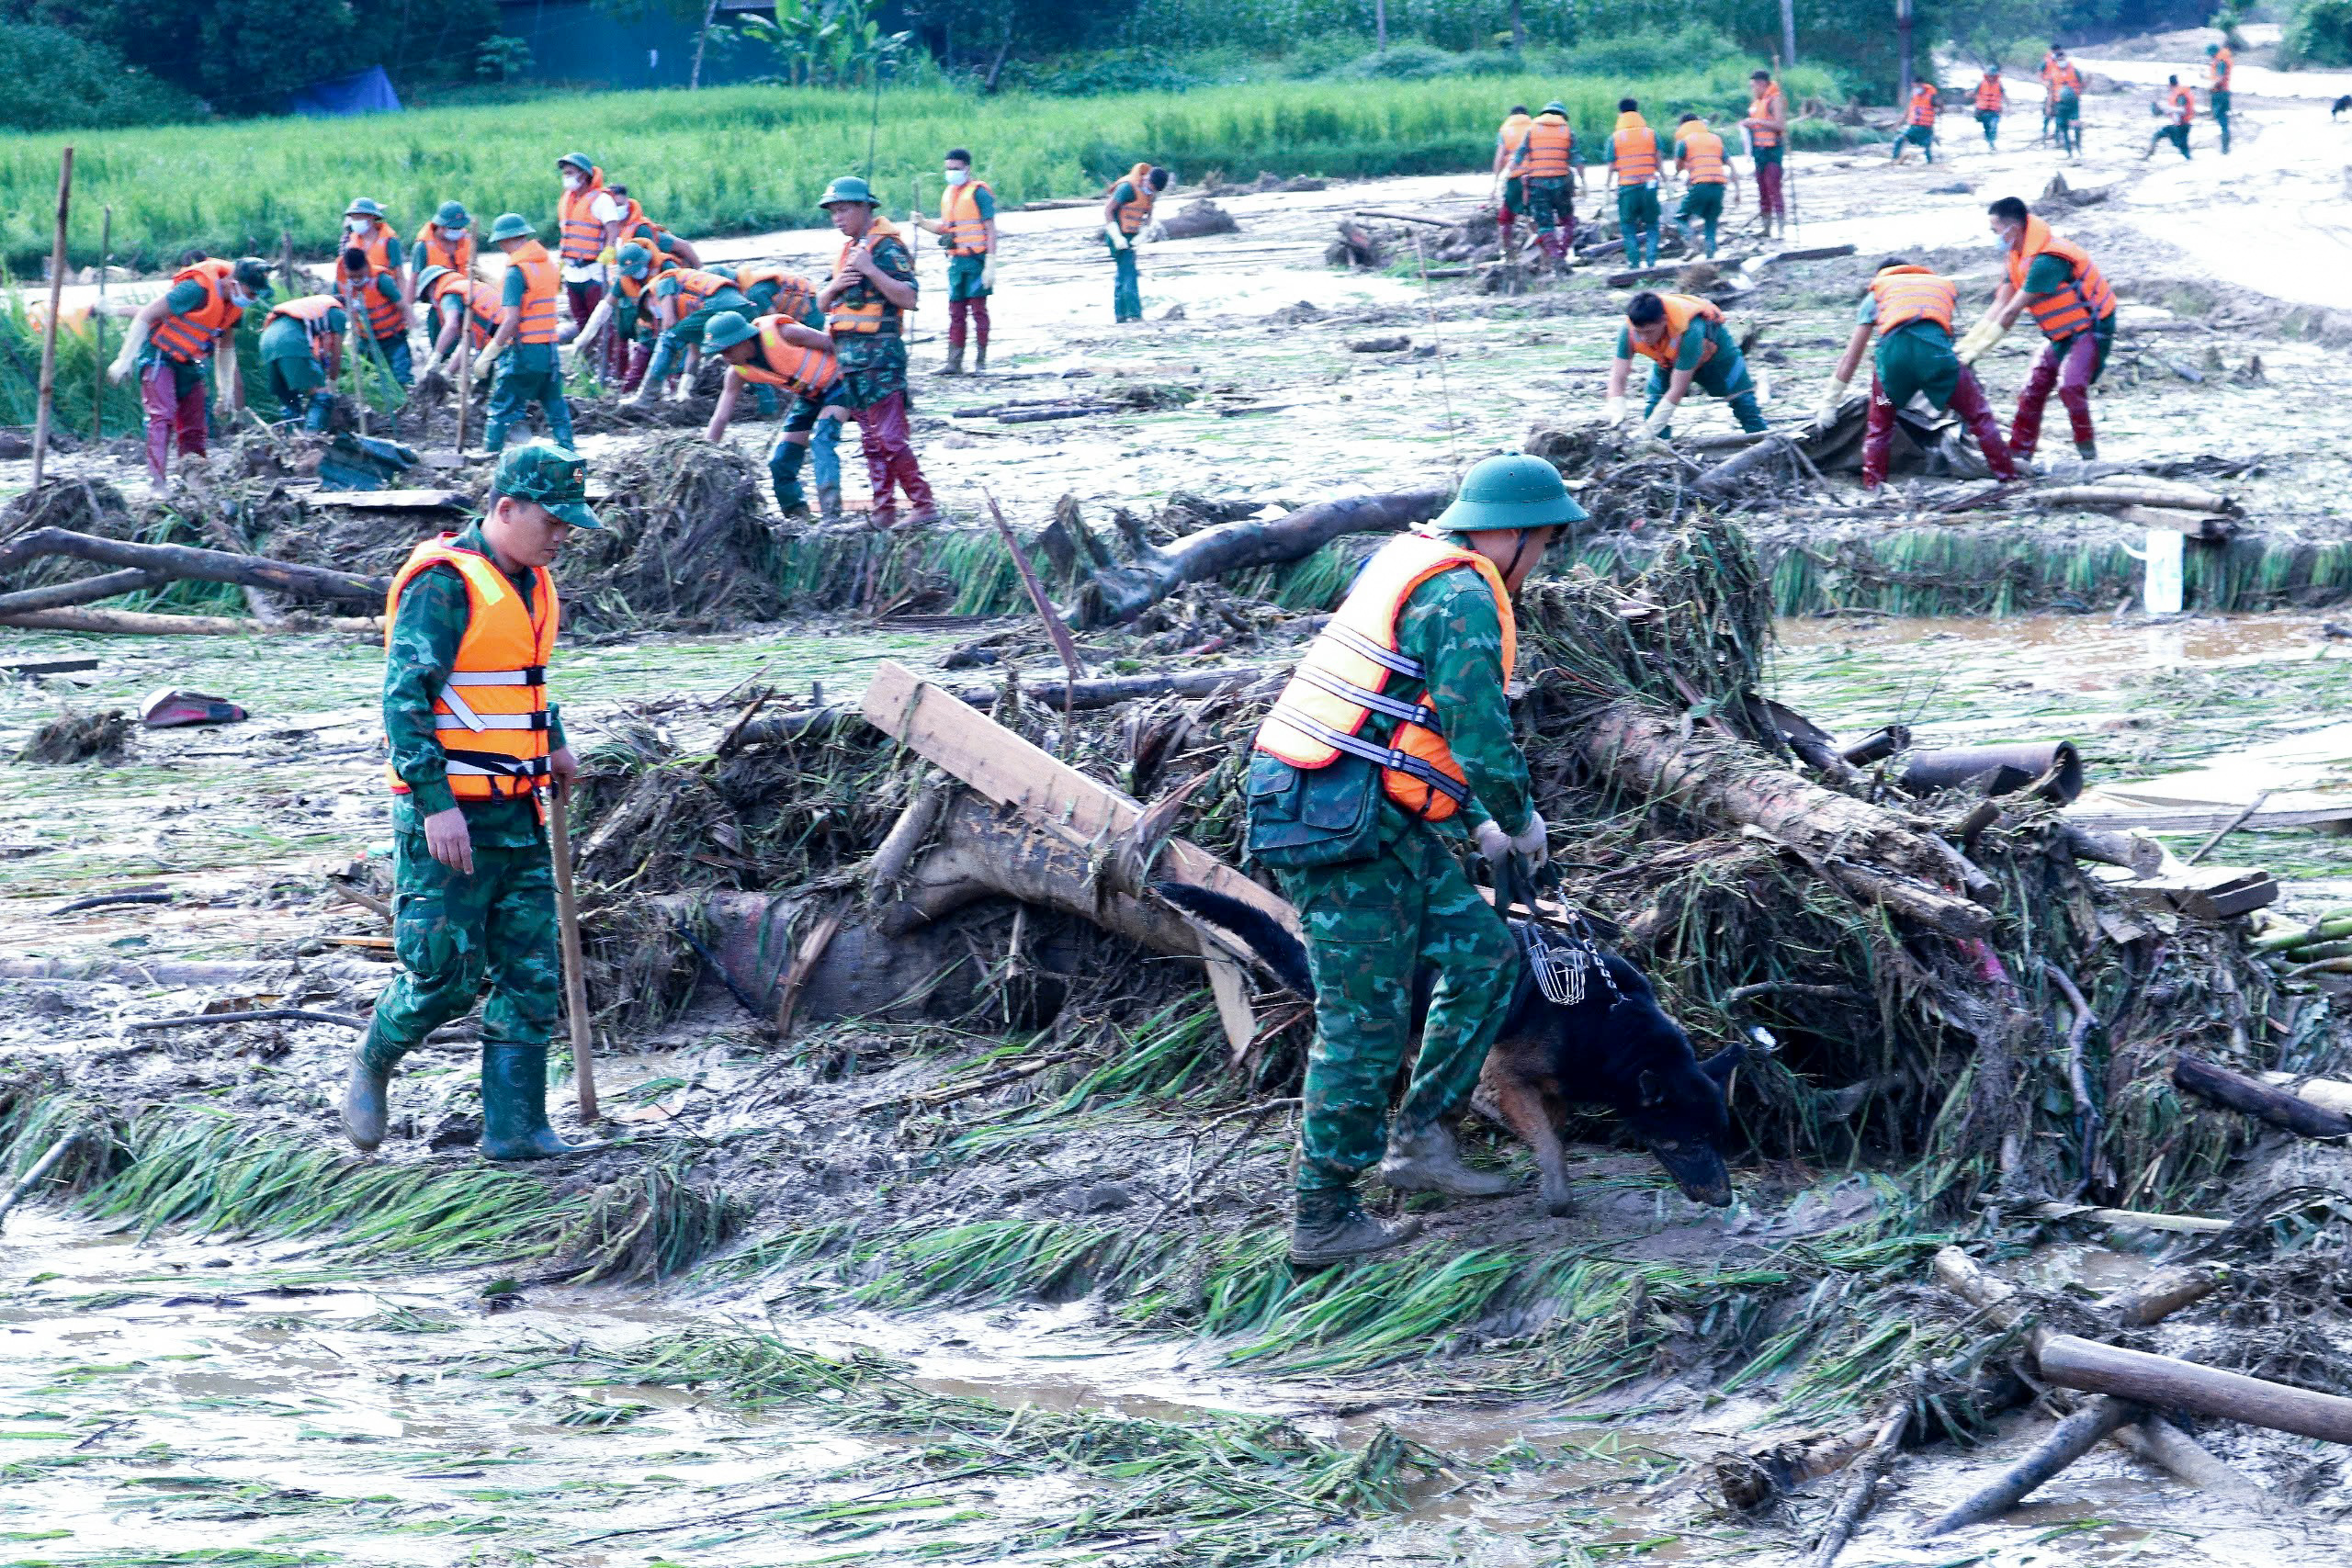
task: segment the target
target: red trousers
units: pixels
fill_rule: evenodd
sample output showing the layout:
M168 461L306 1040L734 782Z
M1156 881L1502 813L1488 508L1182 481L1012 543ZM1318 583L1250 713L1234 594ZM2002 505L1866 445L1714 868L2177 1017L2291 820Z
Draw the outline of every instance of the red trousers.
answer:
M2101 367L2098 345L2094 333L2082 332L2062 344L2048 344L2020 393L2008 440L2011 456L2021 462L2031 457L2037 446L2045 406L2053 386L2069 418L2074 440L2079 446L2095 441L2087 391Z
M1783 168L1781 163L1758 161L1755 167L1759 215L1766 218L1785 215L1783 189Z
M987 296L949 300L947 344L951 350L962 347L967 340L967 322L968 318L973 342L978 349L985 351L989 343L990 325Z
M141 372L140 382L146 420L146 444L148 463L153 479L159 487L167 480L170 453L175 438L182 454L203 455L207 450L207 388L199 371L193 387L184 393L179 389L179 379L172 362L160 354Z
M908 424L905 390L899 390L855 412L873 498L872 517L877 528L895 525L897 512L893 488L903 491L919 522L936 510L933 494L917 462Z
M1975 435L1994 477L2006 482L2018 477L2010 451L2003 441L1996 418L1971 368L1962 366L1949 406ZM1873 373L1862 457L1862 479L1865 489L1877 489L1885 479L1896 410Z

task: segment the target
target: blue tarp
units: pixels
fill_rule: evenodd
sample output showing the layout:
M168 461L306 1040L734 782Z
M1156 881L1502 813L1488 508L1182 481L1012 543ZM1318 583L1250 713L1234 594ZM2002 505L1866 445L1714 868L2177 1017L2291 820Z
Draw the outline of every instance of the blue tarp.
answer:
M294 91L288 104L290 112L311 117L341 117L380 112L400 112L403 107L381 65L377 65L355 73L314 83Z

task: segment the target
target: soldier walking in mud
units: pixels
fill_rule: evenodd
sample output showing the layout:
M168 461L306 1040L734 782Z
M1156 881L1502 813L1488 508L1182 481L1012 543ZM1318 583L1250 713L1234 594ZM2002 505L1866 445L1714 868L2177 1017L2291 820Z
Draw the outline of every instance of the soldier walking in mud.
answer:
M402 970L379 996L347 1078L340 1116L347 1137L364 1151L377 1148L387 1133L389 1080L395 1064L435 1028L463 1016L488 987L482 1016L482 1156L497 1161L543 1158L573 1150L548 1127L545 1106L548 1046L558 1020L561 980L552 864L540 794L550 779L570 781L577 767L544 682L560 620L556 589L548 570L573 529L601 527L585 502L584 461L565 448L534 442L500 460L487 515L463 532L422 542L393 579L388 596L383 705L395 834L393 942Z
M1290 1258L1313 1267L1397 1246L1418 1233L1418 1221L1385 1222L1363 1212L1355 1182L1375 1162L1390 1188L1471 1197L1500 1195L1509 1181L1462 1164L1453 1130L1507 1012L1521 963L1508 928L1465 877L1450 843L1468 835L1492 862L1515 853L1539 865L1548 854L1545 824L1532 807L1527 764L1513 740L1505 687L1515 656L1514 593L1563 527L1585 517L1549 463L1529 456L1491 457L1471 468L1454 502L1430 526L1390 542L1367 565L1256 734L1249 780L1250 854L1272 870L1303 922L1316 992L1317 1034L1306 1068ZM1419 1049L1396 1123L1382 1136L1393 1088L1410 1051L1417 979L1425 968L1434 977Z

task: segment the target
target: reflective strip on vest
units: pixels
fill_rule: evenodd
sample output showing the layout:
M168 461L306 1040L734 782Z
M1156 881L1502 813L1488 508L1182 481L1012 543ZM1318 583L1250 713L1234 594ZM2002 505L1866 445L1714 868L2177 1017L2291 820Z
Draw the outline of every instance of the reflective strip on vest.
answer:
M699 269L680 267L671 274L677 280L673 299L678 299L679 320L703 309L712 296L720 290L738 288L737 280L722 275Z
M2116 307L2115 296L2100 271L2082 246L2054 236L2042 218L2029 216L2020 245L2009 258L2009 278L2013 288L2022 292L2034 258L2046 253L2070 263L2074 274L2067 284L2045 297L2028 297L2025 305L2050 341L2061 344L2112 316Z
M174 275L173 285L191 281L202 285L208 299L193 312L165 312L151 327L150 340L164 355L189 364L201 363L211 352L218 336L238 324L243 310L227 299L226 284L233 270L232 262L211 258L191 265Z
M601 169L596 169L579 191L565 191L560 199L559 213L560 221L560 252L563 263L582 266L594 262L604 247L604 225L594 217L592 209L596 197L606 193Z
M469 231L454 244L441 239L439 224L429 224L416 237L414 247L417 254L413 265L414 271L420 274L432 266L439 266L462 275L469 273L477 253L476 236Z
M1999 79L1988 77L1981 82L1975 92L1975 107L1982 112L1997 112L2003 107L2005 101L2005 89Z
M519 268L526 283L514 342L528 344L555 343L559 334L559 303L562 291L560 268L541 245L535 242L510 255L510 265Z
M1517 171L1530 179L1568 178L1572 175L1574 138L1572 129L1563 118L1546 114L1532 120L1522 138L1525 160Z
M1706 299L1680 294L1666 294L1659 297L1666 311L1667 332L1659 342L1651 344L1628 329L1628 338L1634 354L1649 358L1670 371L1679 367L1675 359L1682 339L1694 320L1702 319L1719 323L1725 319L1721 310ZM1699 364L1702 367L1712 358L1717 347L1711 335L1704 344Z
M736 287L749 298L754 288L774 285L774 290L768 301L766 313L784 316L797 321L813 306L817 289L814 280L805 276L771 267L747 268L738 268Z
M1464 773L1443 739L1440 715L1426 703L1408 704L1383 694L1391 677L1423 679L1422 667L1398 649L1397 628L1406 603L1423 581L1464 567L1477 571L1493 595L1501 626L1504 675L1516 661L1515 619L1500 573L1485 558L1442 538L1408 533L1387 543L1364 567L1338 611L1312 644L1254 738L1255 748L1306 771L1327 767L1343 755L1364 759L1382 768L1384 790L1398 806L1433 821L1451 818L1471 795ZM1396 721L1388 745L1365 739L1360 732L1375 713Z
M1750 100L1748 118L1756 120L1772 118L1785 118L1785 110L1781 107L1782 93L1776 84ZM1749 137L1751 148L1761 149L1775 147L1781 143L1781 130L1766 127L1749 127Z
M500 292L488 284L469 281L460 276L453 275L436 279L431 301L437 314L443 303L456 295L462 299L472 348L484 348L499 325L502 310ZM437 340L440 329L437 323L433 329L433 336Z
M953 255L986 254L989 248L987 236L987 221L981 215L977 193L983 190L994 191L983 182L967 180L963 186L944 188L939 217Z
M390 646L401 592L420 572L443 563L458 570L468 590L469 620L445 687L435 696L435 739L445 751L450 792L461 801L529 795L549 773L550 722L544 673L555 644L560 614L553 580L544 568L533 569L532 609L526 614L522 596L496 564L484 555L456 547L447 535L419 544L393 579L385 602L386 645ZM408 793L408 786L388 764L387 782L395 793Z
M1868 286L1877 303L1876 325L1881 335L1914 320L1928 320L1943 327L1948 333L1952 328L1956 303L1956 284L1923 266L1906 265L1884 268L1875 275Z
M1623 126L1612 133L1611 143L1613 165L1620 184L1628 186L1646 184L1656 180L1659 163L1658 142L1655 130L1645 125Z
M799 397L815 399L840 379L838 358L831 352L787 343L777 330L784 324L799 324L788 317L775 314L759 317L753 323L759 335L754 361L729 366L739 376L749 381L787 389Z
M1907 119L1909 125L1917 127L1933 127L1938 117L1938 103L1935 90L1932 85L1922 84L1915 92L1909 107Z
M896 335L901 333L900 310L892 305L861 275L852 274L846 260L856 242L846 240L834 265L833 277L854 276L854 282L836 296L828 312L827 328L837 338L846 333ZM885 240L905 244L898 230L877 215L866 237L876 256Z
M1688 179L1692 185L1728 184L1727 163L1723 138L1710 130L1697 130L1683 132L1679 137Z

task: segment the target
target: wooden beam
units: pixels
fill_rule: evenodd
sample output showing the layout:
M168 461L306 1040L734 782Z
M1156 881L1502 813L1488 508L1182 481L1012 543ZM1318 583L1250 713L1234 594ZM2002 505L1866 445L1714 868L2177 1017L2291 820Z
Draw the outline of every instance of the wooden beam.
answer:
M2064 1335L2052 1335L2041 1348L2040 1370L2044 1379L2060 1386L2110 1394L2161 1408L2177 1408L2340 1443L2352 1443L2352 1400L2255 1378L2168 1357L2125 1349Z

